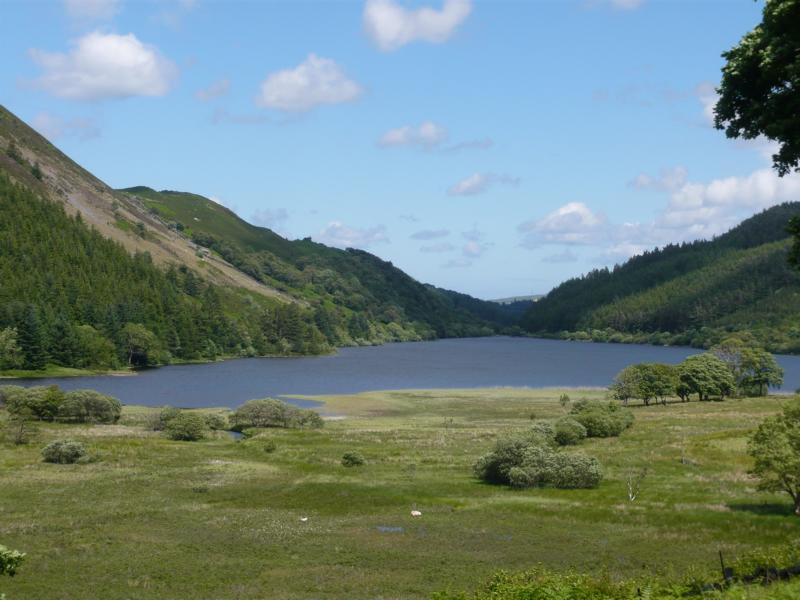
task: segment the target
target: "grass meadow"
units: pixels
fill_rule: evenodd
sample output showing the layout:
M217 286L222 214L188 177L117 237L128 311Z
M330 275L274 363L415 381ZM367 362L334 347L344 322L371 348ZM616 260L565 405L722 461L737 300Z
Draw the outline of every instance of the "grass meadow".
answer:
M800 537L800 519L792 515L787 496L759 492L747 472L746 437L762 418L779 410L781 397L635 407L636 423L619 438L586 440L578 449L599 458L604 468L604 480L596 490L516 490L483 484L472 477L471 466L502 434L530 427L534 419L554 419L565 413L557 399L565 390L487 389L384 392L322 398L329 420L320 431L275 430L269 434L277 448L268 454L259 440L238 441L221 431L201 442L173 442L145 427L152 408L126 406L119 425L40 424L31 444L19 446L0 441L0 543L28 554L17 576L0 580L0 591L11 600L27 598L428 598L433 591L475 589L497 569L520 570L539 564L552 568L607 573L613 577L677 577L689 570L718 571L720 549L726 558ZM40 449L58 437L84 441L95 460L87 464L55 465L41 462ZM626 476L645 465L650 467L637 500L628 501ZM359 451L368 461L364 467L346 468L339 463L345 451ZM566 390L572 399L604 397L601 390Z

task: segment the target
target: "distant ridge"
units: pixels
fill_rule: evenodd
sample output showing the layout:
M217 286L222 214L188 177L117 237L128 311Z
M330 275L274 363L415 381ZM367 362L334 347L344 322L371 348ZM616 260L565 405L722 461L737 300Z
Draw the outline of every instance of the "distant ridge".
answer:
M708 347L732 332L749 332L773 351L800 353L800 274L787 265L787 254L791 243L786 228L789 218L800 214L800 202L791 202L772 207L744 221L726 233L711 240L671 245L647 252L611 269L600 269L562 283L528 309L522 320L521 326L531 334L600 341L676 344Z
M518 296L509 297L505 298L493 299L489 301L503 305L511 304L519 302L535 302L541 299L545 295L539 294L538 295Z

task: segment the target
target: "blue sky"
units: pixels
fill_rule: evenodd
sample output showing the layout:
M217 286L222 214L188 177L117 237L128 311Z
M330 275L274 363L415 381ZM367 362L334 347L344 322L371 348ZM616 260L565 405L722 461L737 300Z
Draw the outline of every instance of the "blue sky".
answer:
M728 140L710 125L709 114L724 52L760 20L761 3L630 0L542 2L369 0L365 2L226 2L206 0L66 0L2 3L0 25L2 40L0 101L88 169L115 188L139 185L201 193L233 208L242 217L293 238L310 236L327 244L359 246L389 260L420 280L487 298L545 292L565 278L620 261L648 247L718 234L743 218L773 204L800 197L797 175L778 179L769 168L770 143L760 140L745 144Z

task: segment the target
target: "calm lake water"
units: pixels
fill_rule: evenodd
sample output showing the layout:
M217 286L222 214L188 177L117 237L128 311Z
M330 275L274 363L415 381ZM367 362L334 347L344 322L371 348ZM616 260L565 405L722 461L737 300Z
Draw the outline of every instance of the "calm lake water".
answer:
M608 385L619 370L634 362L677 363L700 350L688 348L588 343L522 338L491 337L390 344L384 346L341 349L336 355L323 357L239 359L210 364L172 366L143 371L134 376L105 376L24 381L2 380L2 384L42 385L57 383L66 389L92 388L119 398L123 403L156 406L168 404L181 407L237 406L248 399L279 396L336 394L398 389L501 387L583 387ZM800 389L800 356L778 356L785 371L784 391ZM298 401L297 404L309 406L317 403Z

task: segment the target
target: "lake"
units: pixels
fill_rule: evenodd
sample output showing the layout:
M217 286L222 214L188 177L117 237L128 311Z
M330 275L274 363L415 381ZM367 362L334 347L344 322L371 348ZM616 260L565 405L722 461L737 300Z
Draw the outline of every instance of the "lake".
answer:
M643 362L679 363L687 356L701 351L693 348L591 343L525 338L487 337L390 344L375 347L343 348L335 355L319 357L238 359L208 364L171 366L142 371L133 376L104 376L35 380L0 380L0 384L45 385L56 383L65 389L91 388L118 397L123 403L156 406L168 404L181 407L237 406L248 399L277 396L338 394L401 389L504 387L606 387L619 370L632 363ZM784 392L800 388L800 356L777 356L785 372ZM311 406L317 403L293 399L297 405Z

